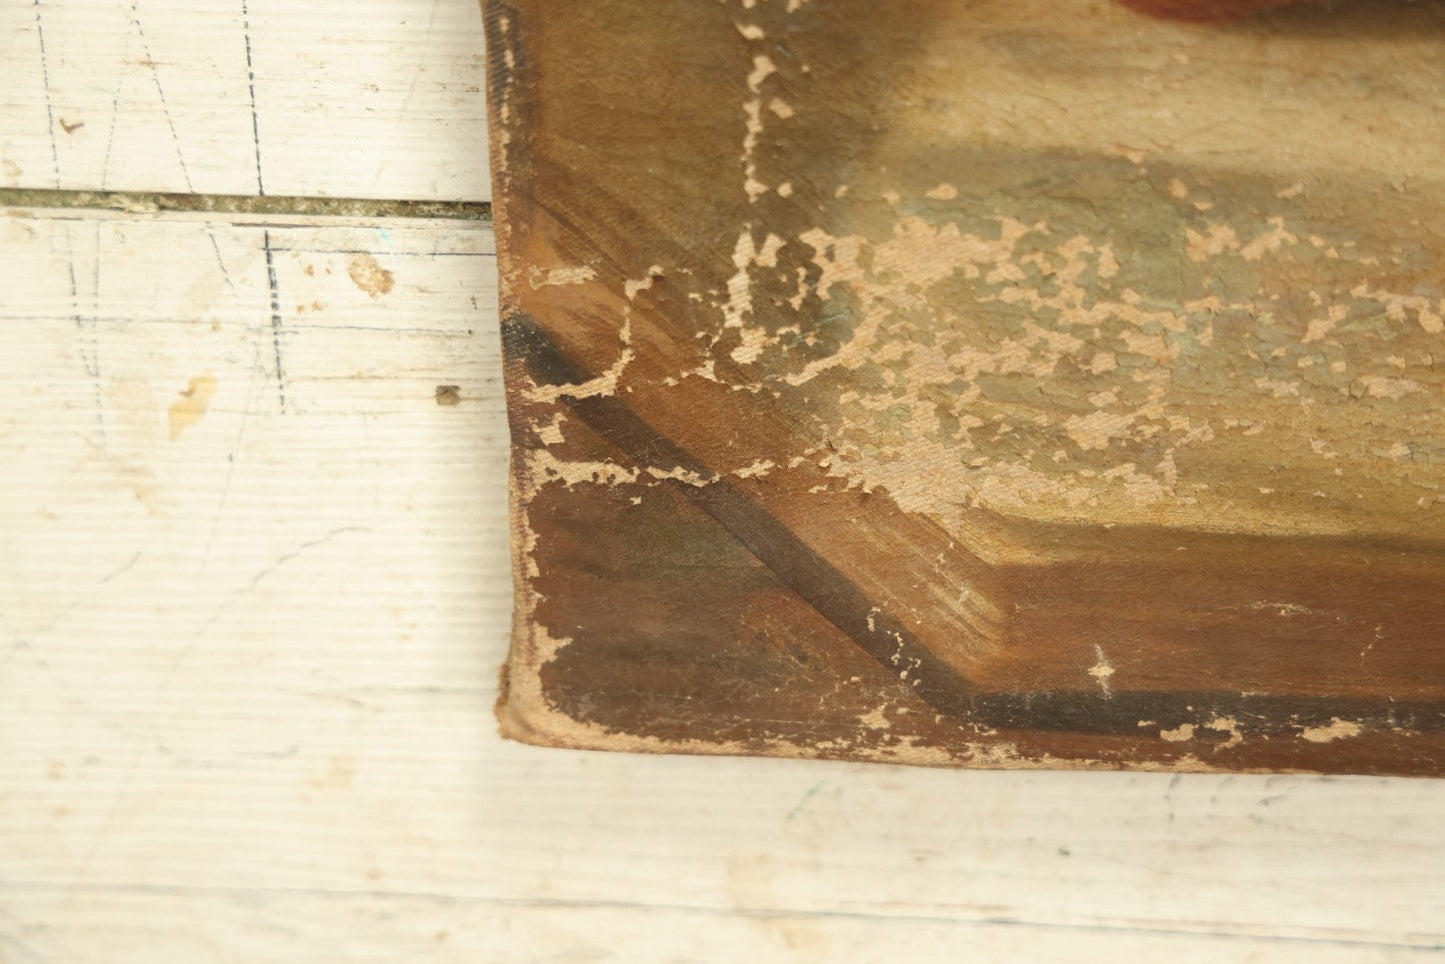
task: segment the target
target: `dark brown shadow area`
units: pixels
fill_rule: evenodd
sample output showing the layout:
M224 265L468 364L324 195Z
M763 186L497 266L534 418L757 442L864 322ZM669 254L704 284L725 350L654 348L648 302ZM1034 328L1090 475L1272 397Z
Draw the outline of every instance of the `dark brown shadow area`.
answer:
M1264 11L1256 16L1253 24L1241 23L1217 25L1221 29L1248 34L1262 32L1284 36L1306 37L1323 40L1371 40L1413 42L1445 35L1445 5L1438 0L1326 0L1326 2L1305 2Z

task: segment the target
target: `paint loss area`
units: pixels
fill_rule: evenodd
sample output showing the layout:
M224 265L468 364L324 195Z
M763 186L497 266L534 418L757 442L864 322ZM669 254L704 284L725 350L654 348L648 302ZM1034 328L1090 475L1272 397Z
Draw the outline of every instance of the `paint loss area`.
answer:
M955 158L919 162L914 177L874 173L859 180L819 223L785 236L752 228L759 255L748 260L745 315L725 322L742 330L730 355L779 405L815 418L838 473L961 529L971 505L1042 521L1092 520L1270 532L1437 534L1445 481L1437 415L1445 380L1435 363L1445 335L1444 239L1412 216L1422 199L1359 184L1279 182L1260 176L1217 177L1119 158L1042 156L977 159L961 169Z

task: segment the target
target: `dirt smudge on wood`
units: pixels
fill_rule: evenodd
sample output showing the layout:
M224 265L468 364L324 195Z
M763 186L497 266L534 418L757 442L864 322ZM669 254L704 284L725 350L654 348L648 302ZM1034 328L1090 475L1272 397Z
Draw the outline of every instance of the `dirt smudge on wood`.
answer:
M348 257L347 268L349 277L358 288L375 298L390 292L394 285L394 276L391 271L381 266L371 254L363 252Z
M210 371L189 380L188 387L180 392L180 396L170 407L168 415L169 425L169 441L176 441L185 430L198 423L204 417L217 390L217 379Z

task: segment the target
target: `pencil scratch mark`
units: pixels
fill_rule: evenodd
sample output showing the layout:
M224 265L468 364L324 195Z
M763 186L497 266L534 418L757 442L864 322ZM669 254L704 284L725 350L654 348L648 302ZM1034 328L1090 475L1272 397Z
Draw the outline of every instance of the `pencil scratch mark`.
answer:
M144 58L143 62L149 69L171 137L178 163L188 192L195 193L194 187L184 155L178 134L160 78L158 66L152 55L141 23L138 17L138 0L132 0L129 9L129 20L140 41Z
M303 899L339 903L373 898L424 906L646 911L649 915L710 919L840 921L870 924L937 924L1024 933L1032 929L1051 933L1112 936L1176 937L1210 943L1218 947L1254 945L1271 949L1316 946L1390 951L1445 951L1445 941L1428 935L1374 936L1335 932L1321 925L1302 928L1297 932L1281 932L1279 928L1238 924L1205 931L1164 921L1143 924L1049 919L1038 915L965 918L926 911L823 910L793 907L730 906L718 907L684 903L611 899L480 895L432 890L300 886L204 885L191 881L176 884L131 880L91 882L9 879L0 882L0 892L73 896L89 895L147 895L192 899L198 895L247 901Z
M47 956L43 954L30 945L21 940L20 938L12 934L8 933L0 936L11 947L26 955L27 959L38 961L46 960Z
M119 84L112 94L110 122L102 168L101 183L101 190L108 190L108 178L109 164L111 159L118 119Z
M367 526L352 525L337 528L315 539L304 542L295 549L281 555L270 565L257 572L250 583L251 588L258 587L261 581L309 550L325 544L344 534L353 533L368 533L372 530Z
M332 541L343 534L352 533L371 533L370 527L353 525L336 528L319 537L302 543L295 549L280 555L274 561L258 570L247 584L238 587L216 606L211 615L181 648L172 664L166 680L162 684L152 702L158 702L168 691L181 666L207 635L228 611L257 589L263 580L310 550Z
M234 293L236 289L234 282L222 256L216 236L213 230L207 227L207 232L211 242L217 263L221 271L222 276L228 288Z
M413 99L427 71L427 61L423 60L419 65L413 77L402 102L402 109L404 113L409 110ZM441 0L433 0L430 11L427 24L428 33L434 30L438 11Z
M118 568L103 576L99 581L99 585L105 585L109 583L134 567L135 565L143 555L143 551L137 551L129 560Z
M211 616L181 649L177 654L166 677L151 700L152 705L159 708L171 689L181 667L223 615L255 589L264 578L311 549L324 544L347 532L371 532L370 528L362 526L348 526L335 529L318 538L303 543L296 549L281 555L272 563L258 571L249 583L230 595L217 606ZM128 795L142 760L152 747L160 743L158 734L153 733L150 741L138 747L129 764L125 778L109 805L105 816L95 834L81 871L83 876L93 862L101 843L108 834L123 801Z
M810 800L827 784L828 780L821 780L816 783L805 793L783 819L785 824L790 823L794 818L800 814Z
M149 68L171 138L178 163L186 189L190 193L196 193L179 136L160 77L158 65L151 53L138 13L138 0L132 0L129 10L130 24L134 29L142 47L143 61ZM215 256L225 281L232 291L236 289L222 258L218 242L209 223L205 229L210 239Z
M102 250L101 223L97 220L94 224L94 256L92 317L82 324L79 314L78 286L76 281L73 256L71 260L71 280L76 312L76 322L89 346L89 359L86 367L92 379L93 399L101 441L105 443L105 429L103 395L101 383L98 332L101 311L100 306ZM70 230L67 225L67 237Z
M273 252L270 243L269 230L264 230L263 235L263 244L270 300L271 322L271 330L279 401L282 414L286 414L285 380L280 336L282 322L278 284Z
M90 381L97 428L101 449L107 445L97 327L96 323L83 317L79 303L78 278L75 261L74 242L70 224L65 224L65 231L69 281L72 309L72 317L77 333L77 347L84 370ZM97 294L98 300L100 249L98 221L95 253Z
M374 712L383 712L385 708L374 702L368 702L346 694L336 693L327 693L318 691L283 687L277 687L277 692L301 696L316 700L340 702L357 709L362 709Z
M248 5L247 0L241 0L241 8L250 105L251 111L257 192L259 196L265 196L266 192L264 187L259 132L259 119L258 114Z
M55 131L55 120L48 66L48 57L45 42L40 0L34 0L33 6L42 71L42 79L52 156L53 170L56 190L61 188L61 178L58 154L58 143Z

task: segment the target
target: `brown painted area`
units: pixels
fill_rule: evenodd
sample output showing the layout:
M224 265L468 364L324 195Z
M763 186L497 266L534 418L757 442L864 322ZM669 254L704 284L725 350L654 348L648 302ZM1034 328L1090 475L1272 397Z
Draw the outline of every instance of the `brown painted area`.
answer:
M1445 349L1443 185L1431 149L1445 132L1433 102L1445 79L1445 16L1377 3L1375 21L1303 6L1216 28L1149 20L1108 4L1061 18L1050 1L957 5L907 0L885 21L860 2L543 5L527 0L489 5L497 222L515 480L518 623L501 716L518 739L601 748L806 755L962 765L1295 769L1382 773L1439 773L1445 745L1445 461L1436 352Z

